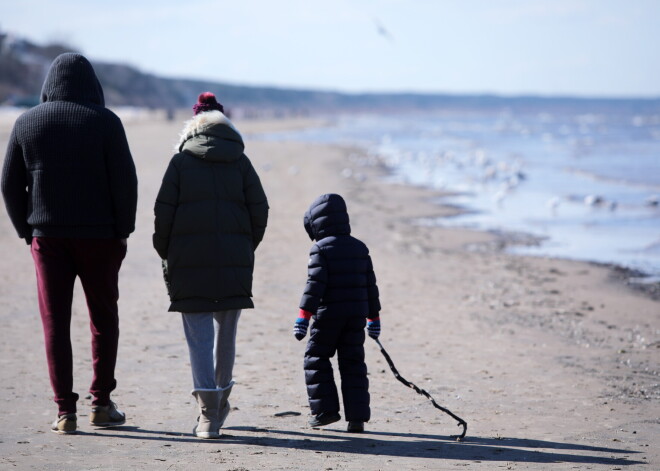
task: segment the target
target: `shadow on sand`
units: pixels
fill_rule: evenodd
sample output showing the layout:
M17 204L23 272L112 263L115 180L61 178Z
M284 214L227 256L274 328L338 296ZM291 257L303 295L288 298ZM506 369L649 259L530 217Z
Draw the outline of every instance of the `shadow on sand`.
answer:
M278 448L297 449L321 452L353 453L363 455L477 461L536 463L571 463L625 466L645 463L623 456L619 457L596 455L595 453L613 455L631 455L639 452L629 450L529 439L499 437L495 438L467 437L463 442L456 442L448 436L409 433L367 432L360 434L352 434L331 429L302 432L252 427L233 427L223 428L223 437L218 440L202 440L191 435L143 429L131 426L101 429L93 433L80 432L81 435L185 443L205 443L210 445L233 444ZM235 435L230 432L250 432L264 435Z

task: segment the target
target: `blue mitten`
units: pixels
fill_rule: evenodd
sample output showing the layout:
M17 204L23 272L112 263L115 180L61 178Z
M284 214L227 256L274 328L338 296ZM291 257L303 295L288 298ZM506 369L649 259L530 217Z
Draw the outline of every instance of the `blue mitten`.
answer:
M300 317L296 319L293 330L294 335L296 339L300 341L306 336L309 325L309 320L305 318Z
M381 326L379 317L374 319L368 319L367 327L367 331L369 336L374 339L378 339L379 336L381 331Z

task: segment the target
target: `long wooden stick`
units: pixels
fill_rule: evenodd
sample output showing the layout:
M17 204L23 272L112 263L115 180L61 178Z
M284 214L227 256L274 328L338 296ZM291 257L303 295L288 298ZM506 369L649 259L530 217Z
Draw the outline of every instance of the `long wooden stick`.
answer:
M416 391L417 393L426 397L432 402L433 406L448 414L453 418L458 421L458 426L462 426L464 431L459 435L452 435L451 438L454 438L458 441L462 441L466 434L467 428L467 423L449 410L439 405L427 391L417 386L413 383L407 380L400 375L391 358L378 339L374 339L379 346L381 352L385 358L396 379L397 379L406 386Z

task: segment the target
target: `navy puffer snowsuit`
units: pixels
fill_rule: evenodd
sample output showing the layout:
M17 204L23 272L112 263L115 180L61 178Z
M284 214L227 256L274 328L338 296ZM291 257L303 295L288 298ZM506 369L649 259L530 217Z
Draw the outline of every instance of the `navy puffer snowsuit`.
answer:
M314 314L314 320L306 350L304 363L306 384L312 415L339 413L339 401L330 359L337 351L346 421L367 422L370 417L368 383L364 349L366 319L378 317L380 309L378 290L372 263L368 249L364 243L350 235L349 217L343 197L335 194L326 194L316 199L304 216L305 228L311 239L316 241L310 252L307 283L299 308Z

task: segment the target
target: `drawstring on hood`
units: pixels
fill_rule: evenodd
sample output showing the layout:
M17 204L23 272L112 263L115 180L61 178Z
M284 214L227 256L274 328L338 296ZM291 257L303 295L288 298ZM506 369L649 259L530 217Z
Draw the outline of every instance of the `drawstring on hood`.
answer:
M326 237L341 235L350 235L351 231L349 221L349 217L344 199L339 194L324 194L317 198L312 204L304 216L304 227L310 239L318 241Z
M53 62L49 70L41 92L41 102L65 101L83 103L89 103L101 106L105 106L103 90L91 64L84 56L76 53L65 53L58 56Z

